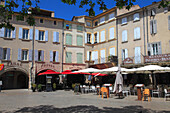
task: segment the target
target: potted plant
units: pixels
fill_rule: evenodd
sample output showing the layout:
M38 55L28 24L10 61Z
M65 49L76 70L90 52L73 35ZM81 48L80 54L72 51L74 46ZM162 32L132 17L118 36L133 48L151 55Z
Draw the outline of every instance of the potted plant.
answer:
M36 84L32 84L32 91L35 92L37 84L36 86Z
M38 84L38 91L41 92L42 90L42 85L40 84Z
M53 91L57 90L56 89L56 83L53 83Z

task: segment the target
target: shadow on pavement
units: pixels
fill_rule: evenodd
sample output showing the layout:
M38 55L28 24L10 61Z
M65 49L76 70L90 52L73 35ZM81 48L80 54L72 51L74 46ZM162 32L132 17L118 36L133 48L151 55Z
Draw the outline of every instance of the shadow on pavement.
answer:
M128 106L120 108L105 107L102 109L99 108L94 106L85 106L87 105L74 106L63 108L57 108L51 105L39 105L41 106L29 107L25 107L18 110L17 111L13 111L13 113L22 112L28 112L41 113L39 112L44 113L42 112L49 113L163 113L161 112L165 113L169 113L170 111L156 111L148 109L146 109L141 106Z

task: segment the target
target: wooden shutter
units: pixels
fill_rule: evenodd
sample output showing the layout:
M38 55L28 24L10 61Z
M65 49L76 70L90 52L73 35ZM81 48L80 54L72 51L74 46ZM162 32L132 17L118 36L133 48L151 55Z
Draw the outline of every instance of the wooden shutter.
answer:
M3 57L3 49L4 48L0 47L0 61Z
M44 61L44 52L45 51L41 50L41 61Z
M87 42L87 33L84 33L85 41L86 44Z
M57 52L56 50L55 62L59 62L59 57L58 59L59 55L58 50Z
M83 46L83 37L79 35L77 35L77 45L79 46Z
M158 42L158 54L162 54L161 42Z
M170 31L170 16L168 16L168 28Z
M135 63L141 63L140 52L140 47L135 47Z
M21 59L21 55L22 51L19 47L18 52L18 61L22 60Z
M20 27L19 26L19 31L18 38L21 39L22 39L23 31L24 30Z
M5 28L4 27L0 29L0 37L4 37L4 35L5 31L4 33Z
M86 60L89 61L90 61L89 56L90 52L88 50L86 53Z
M137 27L137 39L140 39L140 27Z
M15 28L12 32L12 38L16 38L16 26Z
M92 33L92 44L94 44L94 33Z
M156 34L157 32L157 21L155 20L153 20L153 28L154 26L153 33Z
M110 28L109 31L110 37L108 38L113 39L114 39L114 27Z
M50 62L54 61L53 60L53 51L50 51Z
M102 31L101 32L101 38L100 42L106 41L105 40L105 30L104 30Z
M129 50L125 49L125 59L128 58L128 51Z
M125 40L125 31L126 30L122 31L122 42L126 41Z
M32 50L30 48L29 53L29 61L32 61Z
M56 32L53 32L53 42L57 42L56 39Z
M77 53L77 63L83 63L83 58L82 60L83 54L81 53Z
M59 32L56 32L56 42L59 42Z
M66 52L66 63L72 63L72 53L70 52Z
M113 47L111 48L110 49L110 55L116 56L115 55L115 48Z
M7 48L7 60L10 60L10 48Z
M101 50L100 53L100 57L101 57L100 61L101 63L105 63L105 50Z
M134 39L137 39L137 28L134 28Z
M152 36L153 32L153 20L151 20L150 23L150 33Z
M39 40L39 30L37 28L35 31L35 40Z
M35 50L35 55L34 53L35 57L34 55L35 59L34 57L35 61L38 61L38 50Z
M97 43L99 43L99 32L97 32Z
M48 30L46 30L45 33L45 41L48 41Z

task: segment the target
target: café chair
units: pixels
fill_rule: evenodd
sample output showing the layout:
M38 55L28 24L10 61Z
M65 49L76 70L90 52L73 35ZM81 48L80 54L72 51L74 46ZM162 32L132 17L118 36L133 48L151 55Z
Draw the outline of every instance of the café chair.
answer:
M165 97L170 97L170 92L168 92L166 88L165 90L164 88L165 96L164 95L165 102L167 98Z
M151 101L151 97L150 90L148 89L144 89L143 94L142 101L144 101L147 97L148 101Z
M109 95L109 92L107 88L106 87L102 87L101 90L102 96L102 100L103 98L104 93L106 93L108 99Z
M160 96L160 91L158 86L157 85L157 90L152 90L152 96L153 98L154 94L158 95L159 98Z

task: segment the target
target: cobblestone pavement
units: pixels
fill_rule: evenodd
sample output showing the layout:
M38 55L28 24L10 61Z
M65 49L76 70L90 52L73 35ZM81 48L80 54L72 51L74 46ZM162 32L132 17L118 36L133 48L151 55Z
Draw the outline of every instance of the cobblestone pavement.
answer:
M73 91L68 91L60 90L53 92L34 92L26 90L3 90L0 94L0 112L35 112L40 113L38 112L59 113L163 113L170 113L170 101L166 101L165 102L163 98L152 98L151 102L143 101L136 101L137 97L138 96L129 96L122 99L117 99L117 96L112 95L112 97L108 99L105 98L103 99L97 95L93 94L94 93L76 95Z

